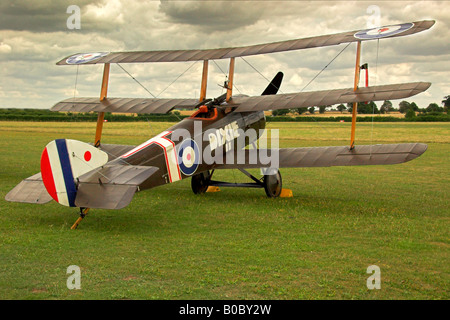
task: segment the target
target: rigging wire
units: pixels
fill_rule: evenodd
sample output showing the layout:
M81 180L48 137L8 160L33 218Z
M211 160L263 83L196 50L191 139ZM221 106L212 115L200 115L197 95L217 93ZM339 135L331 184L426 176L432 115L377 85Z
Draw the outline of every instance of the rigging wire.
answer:
M119 156L108 151L100 147L99 151L100 150L106 153L114 159L110 161L120 161L124 163L129 166L134 166ZM83 159L78 158L81 160ZM99 169L102 167L97 168Z
M270 84L272 82L268 79L258 70L250 63L245 59L241 56L240 58L245 62L260 75ZM281 89L275 86L273 87L276 87L283 95L284 93Z
M137 83L152 96L154 97L152 98L156 98L157 97L153 94L143 85L134 77L124 68L118 63L116 64L126 73Z
M351 43L348 43L335 57L310 80L307 85L303 87L303 89L299 92L303 92L322 72L344 52ZM239 57L245 62L252 68L260 75L269 83L271 82L270 80L266 78L263 74L243 57ZM280 88L276 88L279 89L281 93L283 93Z
M194 61L188 68L177 77L164 89L156 96L156 98L158 97L164 92L180 78L195 65L198 61ZM182 121L178 115L174 113L171 113L180 121Z
M223 70L218 63L214 60L212 60L213 62L218 68L225 76L225 82L227 81L228 77L228 76ZM222 88L221 94L223 94L223 90L226 88L223 86L221 86Z
M74 153L73 152L73 156L83 162L91 168L91 169L105 178L110 181L112 181L113 180L109 178L101 172L100 171L101 168L103 168L103 166L99 167L94 167L79 157Z
M310 80L307 85L306 84L300 92L302 92L319 76L327 67L331 65L331 63L335 61L349 46L352 43L348 43L335 57ZM331 133L331 131L324 125L313 117L312 119L317 123L329 133Z
M377 85L378 71L377 72L378 67L379 53L379 46L380 40L378 37L377 42L376 58L375 71L375 85ZM373 140L374 122L374 117L375 103L373 103L372 112L372 122L371 127L372 125L371 132L371 138L370 157L372 154L372 150Z
M190 70L197 61L194 61L189 67L174 80L164 89L157 95L156 96L152 93L141 83L134 77L123 67L118 63L116 64L126 73L135 81L154 98L156 99L172 85L182 76L189 70ZM181 120L177 115L173 113L178 120L181 121Z
M225 83L228 79L228 74L223 71L223 70L220 66L215 60L212 60L213 62L218 68L225 76ZM235 84L233 83L234 90L235 89L240 93L238 94L242 94L241 92ZM218 85L224 89L226 89L224 88L226 87ZM223 89L222 92L223 94ZM229 73L229 70L228 71Z
M351 43L348 43L331 61L321 70L309 81L307 85L303 87L303 89L299 92L303 92L306 88L307 87L324 71L333 61L337 59L337 57L343 53Z
M76 75L75 79L74 90L73 98L75 99L77 88L77 82L79 71L79 65L77 65Z
M316 74L300 92L303 92L319 75L329 66L348 48L351 43L348 43L329 63ZM271 83L272 82L268 79L259 71L245 59L242 57L240 58L243 60L258 73L269 83ZM325 129L330 132L327 128L323 126L320 122L313 118L312 118L315 122L319 123ZM283 93L279 88L277 89L282 93Z
M215 60L212 60L213 62L225 76L228 78L228 76L223 70L220 66Z
M375 85L377 85L378 75L377 71L378 67L379 53L379 47L380 39L377 39L377 50L376 57L375 74Z
M198 61L194 61L189 67L174 80L164 89L154 98L158 97L164 92L172 85L182 76L195 65Z

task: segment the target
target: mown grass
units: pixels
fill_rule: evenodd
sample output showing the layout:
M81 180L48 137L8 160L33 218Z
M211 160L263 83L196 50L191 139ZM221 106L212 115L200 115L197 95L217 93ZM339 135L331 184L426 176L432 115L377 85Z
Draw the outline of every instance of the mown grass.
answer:
M77 210L55 204L31 205L3 201L7 192L23 179L39 171L39 160L42 149L51 140L64 137L86 141L93 141L95 123L34 123L0 122L0 197L0 299L449 299L449 242L450 125L441 123L374 123L361 123L357 129L357 143L426 142L429 146L427 152L416 160L404 164L391 166L282 169L284 187L293 189L294 198L267 199L261 189L223 189L219 192L196 196L190 191L190 181L186 180L139 193L128 207L118 211L92 210L76 231L69 229L77 217ZM338 145L348 144L349 123L271 123L268 128L280 128L280 147ZM171 125L167 123L105 123L104 143L138 144ZM70 264L81 267L81 290L68 290L66 269ZM368 290L366 268L374 264L381 268L381 290ZM245 181L245 177L237 171L216 172L218 180Z

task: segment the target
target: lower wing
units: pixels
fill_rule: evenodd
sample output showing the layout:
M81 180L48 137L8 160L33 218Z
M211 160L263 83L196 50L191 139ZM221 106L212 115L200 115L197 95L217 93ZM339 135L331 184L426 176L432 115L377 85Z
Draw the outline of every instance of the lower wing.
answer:
M427 145L419 143L410 143L406 144L366 145L359 145L352 149L346 146L330 147L314 147L279 149L255 149L251 150L245 149L230 156L226 155L224 164L213 164L211 169L266 168L308 167L350 166L363 165L382 165L397 164L409 161L418 157L426 151ZM151 178L160 169L156 167L135 166L124 164L122 165L106 165L88 172L78 177L76 187L75 206L80 207L111 209L120 209L128 205L141 184ZM6 195L5 200L15 202L44 204L52 200L45 187L40 172L22 181ZM125 150L132 149L133 146L104 145L103 150L108 152L109 160L114 159Z
M214 169L261 168L316 167L345 166L368 165L386 165L403 163L415 159L425 152L427 148L427 144L417 143L407 143L404 144L359 145L352 149L347 146L317 147L292 148L282 149L256 149L250 150L246 149L241 152L236 152L233 156L227 157L223 164L219 164L215 165Z

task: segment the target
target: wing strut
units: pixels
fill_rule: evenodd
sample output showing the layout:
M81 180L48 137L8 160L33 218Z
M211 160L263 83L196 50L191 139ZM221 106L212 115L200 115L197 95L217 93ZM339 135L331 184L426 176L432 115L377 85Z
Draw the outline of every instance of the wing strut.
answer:
M105 100L108 93L109 71L110 65L109 63L105 63L105 67L103 69L103 73L102 88L100 92L100 101L101 101ZM98 113L97 122L97 127L95 130L95 144L93 144L97 147L100 146L100 139L102 138L103 122L104 118L105 120L105 114L104 112L100 112Z
M104 66L102 82L100 96L100 101L105 100L107 96L108 86L109 81L110 65L109 63L105 63ZM98 148L100 146L100 142L102 133L105 112L99 112L98 115L96 129L95 138L95 142L94 146ZM84 219L90 209L91 208L80 208L80 216L74 224L72 225L71 229L74 230L78 227L79 223Z
M234 75L235 62L235 58L233 57L231 58L230 59L230 63L228 81L228 85L227 89L226 102L229 102L232 96L233 81Z
M207 85L208 71L208 65L209 61L208 60L204 60L203 63L202 79L201 86L200 97L199 101L201 102L205 100L206 98Z
M107 95L108 85L109 80L110 64L105 62L104 66L102 83L100 97L100 101L102 101L106 99ZM100 142L101 138L104 119L105 112L99 112L97 120L96 132L95 137L95 146L98 147L100 146Z
M360 67L361 45L361 41L357 41L357 46L356 63L355 68L354 87L354 91L357 91L360 77ZM359 103L355 102L353 103L352 114L351 136L350 146L350 150L354 148L355 136L356 121L357 113L357 108L358 104Z

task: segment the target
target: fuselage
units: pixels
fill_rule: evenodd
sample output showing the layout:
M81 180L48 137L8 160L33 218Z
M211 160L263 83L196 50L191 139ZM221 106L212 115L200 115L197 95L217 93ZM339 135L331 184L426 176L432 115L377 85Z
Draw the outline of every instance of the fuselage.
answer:
M257 140L265 129L265 117L263 111L241 113L233 111L229 112L224 108L212 108L206 112L199 111L143 143L109 163L113 164L124 163L136 166L153 166L161 169L140 185L141 190L151 188L168 183L174 182L208 170L214 169L215 165L223 163L226 152L240 148L244 148L249 144ZM252 132L247 136L243 137L247 132Z

